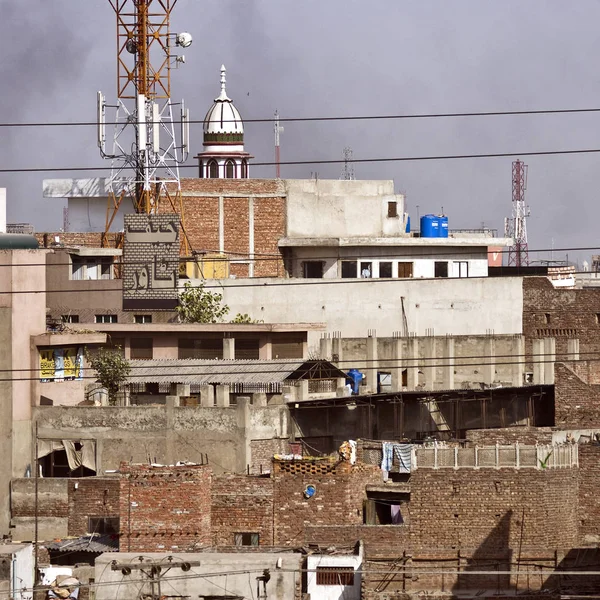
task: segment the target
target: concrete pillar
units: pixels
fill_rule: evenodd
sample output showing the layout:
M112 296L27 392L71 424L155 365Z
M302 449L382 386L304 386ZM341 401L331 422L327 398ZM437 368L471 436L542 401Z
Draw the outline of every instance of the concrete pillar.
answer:
M434 390L436 369L436 338L433 336L428 336L424 339L423 360L423 370L425 378L425 390Z
M291 403L295 402L298 398L298 393L297 395L298 388L294 386L283 386L282 389L283 403Z
M554 384L554 368L556 357L556 342L555 338L544 338L544 361L543 365L544 375L544 384Z
M523 336L514 337L512 357L507 357L505 360L512 362L511 368L512 378L512 385L516 387L524 385L525 357L525 340Z
M238 430L239 441L236 461L236 472L241 473L246 473L251 462L251 435L249 434L250 424L250 404L251 400L249 396L238 396L236 406L236 423ZM227 396L230 390L227 387ZM218 386L217 391L219 387L226 387L224 386Z
M542 360L544 360L544 344L542 339L534 339L532 342L532 351L533 373L533 384L544 384L544 373Z
M418 339L414 337L410 337L407 341L407 387L408 391L414 391L419 386L419 343Z
M309 380L299 380L299 384L296 389L297 391L297 396L298 400L309 400Z
M235 338L223 338L223 360L231 360L235 359Z
M179 406L179 396L169 395L166 398L166 404L165 408L166 412L166 426L165 439L166 451L165 462L168 464L175 464L180 457L175 456L176 452L176 434L174 430L174 409Z
M578 361L580 357L579 353L580 351L580 343L579 339L569 338L567 341L567 354L566 361Z
M181 384L171 383L170 388L170 395L179 397L177 398L188 397L191 395L190 388L190 384Z
M367 387L366 392L376 393L377 391L378 356L378 338L375 336L369 336L367 339L367 366L366 370L367 380Z
M402 377L403 369L403 352L404 338L395 338L392 342L392 352L391 375L392 392L398 392L402 391L403 385Z
M332 337L332 362L342 370L347 371L347 369L343 362L342 351L342 337ZM333 359L338 359L334 361Z
M230 395L229 386L223 385L216 385L216 396L215 401L217 407L227 407L230 405L230 401L229 397Z
M203 407L213 407L215 404L214 391L214 387L211 385L201 385L200 388L200 405Z
M495 367L496 341L494 337L489 335L485 338L484 347L484 355L482 365L483 382L490 385L495 381Z
M332 340L330 336L320 338L320 357L325 360L330 360L332 356Z
M447 337L444 341L444 357L443 376L442 389L450 390L455 388L455 341L454 337Z
M267 406L267 395L264 393L253 393L252 396L252 405L255 406Z

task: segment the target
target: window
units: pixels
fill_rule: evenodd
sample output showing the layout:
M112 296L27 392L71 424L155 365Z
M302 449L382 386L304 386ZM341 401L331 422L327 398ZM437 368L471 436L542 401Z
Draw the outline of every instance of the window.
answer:
M113 258L91 258L76 256L71 257L72 263L71 280L87 280L112 279Z
M448 262L444 261L436 261L434 265L434 277L439 278L443 278L441 277L448 278Z
M390 493L384 496L379 493L369 493L368 491L364 507L364 521L366 525L401 525L405 523L405 519L402 511L407 509L407 505L399 498L395 498ZM404 494L397 494L397 496L404 496Z
M107 314L103 315L95 315L95 323L117 323L117 315L111 314Z
M228 178L235 178L235 164L232 160L228 160L225 165L225 177Z
M380 262L379 265L379 277L382 278L391 278L392 276L392 262Z
M130 341L130 355L131 359L143 360L144 359L153 359L153 342L152 338L132 338Z
M356 261L342 261L341 266L341 278L357 278L357 265Z
M390 218L396 218L398 217L397 208L397 202L395 201L392 201L388 202L388 212L387 217Z
M178 359L223 359L223 343L222 339L199 339L181 338L178 342Z
M360 277L363 278L371 278L372 276L372 263L370 262L361 262L360 265Z
M243 533L234 533L234 540L235 546L259 546L259 533L241 532Z
M208 177L211 178L218 178L218 173L219 169L218 164L216 160L213 159L209 161L208 166Z
M199 178L204 178L204 165L203 161L200 160L199 163Z
M79 315L74 314L70 314L68 315L63 315L62 314L61 319L63 323L79 323Z
M455 273L457 277L461 278L468 277L468 262L466 261L457 261L454 263L455 267Z
M147 324L152 323L152 315L135 315L134 318L134 322L137 324Z
M120 531L120 517L88 517L88 529L87 533L91 534L93 533L103 535L118 535Z
M241 177L244 178L248 178L248 164L246 159L242 159L241 168Z
M409 278L413 276L413 262L398 262L398 278Z
M551 320L551 315L549 313L545 313L544 316L544 320L545 324L550 324Z
M317 578L316 585L322 585L349 586L354 586L354 567L317 567L316 572Z
M324 265L324 261L304 261L302 264L304 278L323 278Z
M595 317L596 321L596 324L599 324L600 326L600 313L596 313Z
M259 340L257 339L253 340L249 339L235 339L235 359L259 359Z
M83 260L79 257L73 256L72 259L72 265L71 280L83 280L85 271L85 264Z

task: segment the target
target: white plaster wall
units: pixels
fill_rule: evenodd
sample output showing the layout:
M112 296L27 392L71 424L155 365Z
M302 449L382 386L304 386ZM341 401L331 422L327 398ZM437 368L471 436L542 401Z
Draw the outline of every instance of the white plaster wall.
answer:
M106 225L107 207L108 197L76 197L68 199L68 231L73 232L103 232ZM124 200L121 205L112 225L110 231L117 232L123 230L123 214L134 213L134 209L130 200Z
M343 598L345 600L360 600L361 575L359 571L361 566L362 560L361 556L355 555L346 556L336 555L325 556L319 555L310 555L307 560L307 592L312 600L339 600ZM317 567L353 567L355 571L354 582L353 586L316 585L317 577L316 571Z
M324 322L328 332L340 331L344 337L366 337L370 329L375 329L378 336L390 336L395 332L403 332L402 302L405 310L408 332L423 336L433 329L435 335L484 335L489 331L499 334L522 334L522 277L501 278L435 279L361 279L311 280L303 279L275 280L271 279L233 280L219 280L207 283L206 288L223 294L224 302L230 306L230 314L248 313L251 317L265 322L298 323ZM309 347L318 343L322 332L309 332Z
M15 552L14 576L15 588L12 593L13 600L31 600L33 597L32 589L34 585L34 556L32 544L27 544Z
M304 238L311 237L343 237L358 236L375 237L404 235L403 213L404 209L404 196L394 194L394 186L392 180L370 181L319 180L309 179L305 180L285 180L287 195L287 236ZM387 201L397 201L397 210L400 218L387 219Z

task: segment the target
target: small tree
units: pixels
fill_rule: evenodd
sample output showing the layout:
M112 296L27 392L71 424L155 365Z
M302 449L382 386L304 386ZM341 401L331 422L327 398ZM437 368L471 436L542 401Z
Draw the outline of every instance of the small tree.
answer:
M221 322L228 313L230 309L228 305L222 303L223 299L222 294L205 290L203 283L195 287L189 282L185 282L184 290L179 293L179 304L176 309L179 316L180 322L189 323L214 323Z
M239 313L229 322L236 324L254 324L264 322L262 321L256 320L251 318L248 314L244 313L244 314Z
M87 355L90 365L96 372L97 378L97 382L107 389L108 393L109 404L115 405L120 387L126 380L131 370L130 364L119 349L101 348L92 355Z

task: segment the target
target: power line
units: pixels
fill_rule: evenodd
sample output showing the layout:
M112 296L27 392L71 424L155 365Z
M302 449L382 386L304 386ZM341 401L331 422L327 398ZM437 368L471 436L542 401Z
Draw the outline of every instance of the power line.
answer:
M495 153L440 155L402 157L384 157L378 158L352 159L351 163L376 163L399 162L440 161L449 160L502 158L532 156L547 156L570 155L593 154L600 153L600 148L592 148L588 149L555 150L545 151L530 151L526 152L522 151ZM108 167L43 167L21 168L6 168L0 169L0 173L10 173L57 172L91 172L103 172L112 170ZM278 164L291 166L310 165L342 164L347 162L343 159L323 160L316 159L312 160L283 161ZM275 162L257 162L251 164L255 167L260 166L274 166ZM198 165L190 164L180 164L179 169L188 168L198 169ZM133 166L123 166L122 172L128 169L135 170Z
M426 113L374 115L326 116L308 117L250 118L244 119L244 123L265 123L274 124L278 122L316 122L339 121L380 120L423 119L458 118L533 115L592 113L600 112L600 108L577 108L573 109L552 109L497 111L484 111L437 113ZM97 127L98 123L94 121L73 121L51 122L45 121L41 122L24 122L20 123L12 122L0 123L0 128L39 127L79 127L84 126ZM205 120L188 120L189 124L203 124ZM106 125L122 125L122 122L105 122ZM235 121L224 119L222 123L230 123ZM173 120L174 125L182 122Z

